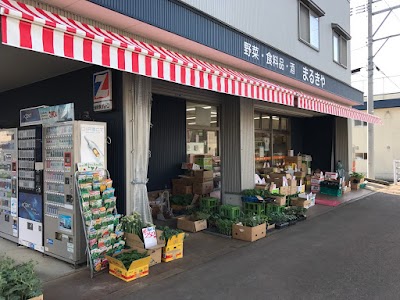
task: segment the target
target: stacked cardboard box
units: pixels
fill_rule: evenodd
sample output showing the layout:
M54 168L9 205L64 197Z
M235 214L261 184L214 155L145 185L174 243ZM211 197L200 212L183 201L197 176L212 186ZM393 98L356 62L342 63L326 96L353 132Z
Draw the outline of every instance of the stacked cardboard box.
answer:
M311 192L314 193L318 193L320 190L320 181L321 183L324 179L323 173L321 171L320 173L316 173L312 176L311 177Z
M209 170L195 170L191 172L193 172L193 176L183 176L178 179L172 179L172 194L175 195L196 194L201 195L208 194L212 192L214 187L213 180L213 171Z
M212 156L210 155L196 155L194 159L195 164L199 165L202 169L207 170L212 170L213 168L213 163Z

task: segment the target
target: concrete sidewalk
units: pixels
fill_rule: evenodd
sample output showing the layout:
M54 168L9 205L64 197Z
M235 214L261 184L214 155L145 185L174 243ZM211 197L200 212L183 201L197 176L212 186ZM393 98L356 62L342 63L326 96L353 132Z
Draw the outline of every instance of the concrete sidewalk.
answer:
M120 297L128 295L137 290L175 275L192 269L230 253L238 249L252 244L249 243L201 232L190 235L185 241L184 248L184 258L176 261L161 264L151 267L150 271L150 275L130 283L126 283L106 273L99 274L95 278L91 279L89 269L84 266L76 270L70 265L26 248L18 246L5 240L0 240L0 252L12 257L18 261L25 261L31 259L38 262L37 271L44 284L44 294L46 299L71 299L72 297L78 299L100 299L104 297ZM336 207L317 205L308 210L308 220L335 209ZM366 190L361 190L347 194L340 199L346 204L366 196L373 192ZM279 230L273 230L268 235L274 235L280 232Z

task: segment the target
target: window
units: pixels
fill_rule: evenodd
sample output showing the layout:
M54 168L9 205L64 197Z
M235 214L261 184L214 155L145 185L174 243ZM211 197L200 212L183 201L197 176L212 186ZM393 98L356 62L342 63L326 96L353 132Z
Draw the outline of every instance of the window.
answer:
M186 113L187 135L187 154L208 154L214 156L218 156L219 154L218 110L216 106L208 106L210 105L187 102Z
M355 153L355 159L362 160L367 160L367 153Z
M342 27L337 24L333 23L332 25L333 33L333 60L337 63L345 67L347 67L347 41L351 39L351 37Z
M354 120L354 126L367 126L367 122L365 122L358 120Z
M299 39L314 48L318 50L319 48L319 18L325 14L317 5L310 0L306 1L299 1Z

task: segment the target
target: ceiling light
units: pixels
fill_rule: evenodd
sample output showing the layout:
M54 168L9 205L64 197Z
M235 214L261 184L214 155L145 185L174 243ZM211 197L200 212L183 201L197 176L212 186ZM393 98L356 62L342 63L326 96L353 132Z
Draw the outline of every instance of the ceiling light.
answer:
M211 114L217 115L217 112L213 111L211 111Z
M270 119L270 116L263 116L262 119Z
M188 125L196 125L196 122L191 122L193 123L188 123Z
M217 121L212 121L209 123L217 123Z
M185 119L190 120L196 119L196 117L188 117Z
M203 106L205 107L201 107L204 109L211 109L211 106Z
M275 120L279 120L279 117L273 116L272 119Z
M187 108L186 111L195 111L195 108Z

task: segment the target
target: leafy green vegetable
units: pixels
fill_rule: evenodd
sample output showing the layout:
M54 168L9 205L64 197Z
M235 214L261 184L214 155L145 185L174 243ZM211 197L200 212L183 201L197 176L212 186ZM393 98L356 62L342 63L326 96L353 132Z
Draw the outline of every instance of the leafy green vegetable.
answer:
M162 236L161 234L160 239L167 241L172 237L181 233L183 233L183 231L179 229L172 229L167 226L163 227L159 227L159 229L163 231Z
M193 195L189 194L187 195L176 195L171 197L170 202L171 204L178 205L186 206L191 205L191 204L193 200Z
M24 300L42 295L42 287L41 282L34 271L34 263L31 261L22 264L18 264L12 259L8 257L2 257L0 260L0 299L14 300Z
M240 218L240 222L244 225L242 226L250 227L254 227L260 225L269 221L269 218L265 215L255 215L251 216L244 216Z
M135 261L143 258L149 256L146 252L142 253L141 253L136 250L132 250L131 252L125 252L116 256L115 258L121 261L124 265L126 269L130 269L129 268L133 261Z
M353 177L360 180L360 179L364 178L364 175L362 173L352 172L350 175L350 177Z
M236 221L225 219L217 219L216 222L216 226L219 233L230 236L232 235L232 226L235 222Z

